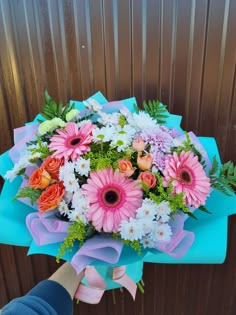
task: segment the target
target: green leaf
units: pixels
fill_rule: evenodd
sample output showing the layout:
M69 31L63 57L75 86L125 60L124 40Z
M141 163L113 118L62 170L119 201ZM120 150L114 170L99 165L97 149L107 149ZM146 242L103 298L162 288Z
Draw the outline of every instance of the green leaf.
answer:
M21 198L29 198L32 205L35 203L40 196L42 192L42 190L40 189L34 189L30 187L22 187L24 188L20 188L17 194L13 199L14 200Z
M198 209L209 214L211 214L213 213L209 211L206 207L202 206L201 205Z
M166 106L157 100L152 100L154 101L149 100L148 102L144 101L143 104L143 108L145 112L146 112L154 119L160 124L164 124L169 116L169 112L167 111ZM134 105L134 109L136 113L138 113L143 110L140 108L135 104Z
M48 103L51 101L51 97L49 95L47 90L46 89L44 94L45 98L45 102Z
M87 228L85 224L81 221L79 221L74 223L68 227L68 234L64 240L64 241L60 246L59 251L58 249L58 254L56 257L56 261L59 262L62 257L68 252L70 252L76 241L79 241L79 246L81 247L83 244L86 238L86 234ZM93 230L94 232L94 227Z
M229 196L231 196L235 193L236 189L236 166L230 161L220 166L215 157L213 158L212 167L210 171L209 170L209 175L211 183L211 186L216 189Z

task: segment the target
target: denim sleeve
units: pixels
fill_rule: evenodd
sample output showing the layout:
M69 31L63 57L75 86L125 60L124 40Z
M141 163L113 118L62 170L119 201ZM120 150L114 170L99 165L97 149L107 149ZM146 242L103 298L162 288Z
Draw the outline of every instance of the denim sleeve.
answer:
M63 315L73 315L73 303L69 294L66 289L56 282L51 280L44 280L37 285L23 297L17 298L13 300L2 309L1 315Z

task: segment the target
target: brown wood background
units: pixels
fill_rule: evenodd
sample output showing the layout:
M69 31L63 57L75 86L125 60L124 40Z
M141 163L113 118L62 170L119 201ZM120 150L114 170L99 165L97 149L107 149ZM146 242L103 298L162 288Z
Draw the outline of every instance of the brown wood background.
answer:
M82 100L99 90L110 100L120 99L135 95L140 103L145 99L158 99L167 104L170 112L183 115L183 128L204 136L214 136L217 140L223 161L229 160L236 161L236 0L74 0L0 0L0 152L7 150L12 144L12 130L30 120L40 111L45 87L56 100L66 102L70 99ZM145 264L144 277L146 288L144 297L138 293L134 304L128 293L116 291L116 305L113 305L111 292L107 292L99 306L91 306L82 303L75 307L75 314L111 314L207 315L228 315L236 313L236 242L234 236L236 232L236 218L230 218L229 225L228 256L224 265L161 265ZM57 267L54 258L38 255L26 257L27 249L23 248L0 245L0 307L13 298L25 293L39 281L50 275Z

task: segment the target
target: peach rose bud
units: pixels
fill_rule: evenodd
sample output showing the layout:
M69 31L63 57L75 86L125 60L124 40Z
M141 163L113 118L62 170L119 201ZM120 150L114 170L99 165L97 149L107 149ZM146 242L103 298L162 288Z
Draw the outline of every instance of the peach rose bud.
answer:
M135 140L134 140L132 144L132 148L137 151L143 151L145 147L145 144L142 137L140 136Z
M144 171L146 172L141 172L138 178L140 180L150 189L155 187L156 185L156 176L152 173L149 171Z
M35 170L29 178L29 186L35 189L45 189L50 184L51 178L50 174L43 168L41 166L40 168Z
M152 161L153 161L151 154L149 153L142 157L142 153L140 152L138 152L137 164L139 168L139 169L144 171L150 169L152 165Z
M135 167L134 169L130 161L131 160L125 159L123 160L118 160L119 169L123 174L124 172L125 176L129 177L134 174L135 169Z

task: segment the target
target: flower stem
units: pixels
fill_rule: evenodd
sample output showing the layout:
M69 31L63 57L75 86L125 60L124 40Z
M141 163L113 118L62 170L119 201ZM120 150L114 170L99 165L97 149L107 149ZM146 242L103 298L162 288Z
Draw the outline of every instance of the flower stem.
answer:
M116 290L112 289L112 294L113 304L116 304L115 291Z
M141 283L139 282L138 281L137 286L138 288L141 293L144 294L144 289Z

